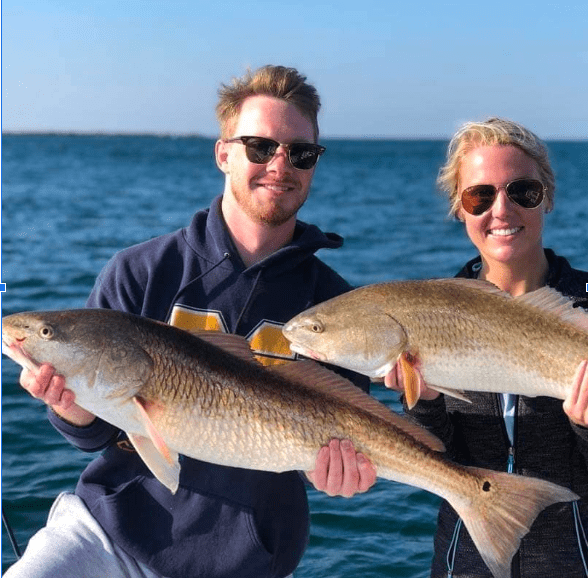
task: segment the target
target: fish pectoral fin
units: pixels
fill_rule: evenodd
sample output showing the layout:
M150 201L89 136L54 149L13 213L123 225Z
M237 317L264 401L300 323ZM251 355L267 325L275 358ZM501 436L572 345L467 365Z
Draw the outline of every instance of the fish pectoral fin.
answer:
M468 403L472 403L470 399L468 398L462 390L451 389L431 384L427 384L427 387L445 395L447 395Z
M420 397L420 388L422 377L420 373L408 360L405 353L402 353L399 357L398 361L401 370L404 388L405 398L409 409L412 409L418 401Z
M179 485L179 480L180 468L178 456L177 452L169 452L170 461L162 455L149 438L136 434L127 433L128 437L137 452L154 476L175 495Z
M133 397L133 401L138 409L141 420L155 448L170 465L173 465L174 458L163 438L155 426L146 410L143 402L138 397ZM175 458L177 460L177 453Z

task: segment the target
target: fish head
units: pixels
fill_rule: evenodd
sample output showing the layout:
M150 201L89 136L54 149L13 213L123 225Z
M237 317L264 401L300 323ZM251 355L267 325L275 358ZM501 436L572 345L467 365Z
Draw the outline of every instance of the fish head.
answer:
M317 305L297 315L284 326L283 334L290 342L290 347L292 351L316 360L346 368L373 378L381 378L389 372L406 346L407 337L402 325L389 315L376 303L357 303L352 299L346 299L353 291Z
M137 352L130 336L109 319L109 311L82 309L78 310L16 313L2 318L2 352L24 368L33 370L45 362L51 364L58 374L65 376L66 387L75 393L77 403L83 407L88 399L102 398L129 397L133 395L151 367L142 350ZM131 374L132 380L126 379Z
M71 332L67 319L59 319L56 313L50 312L26 312L7 316L2 319L2 352L23 367L31 370L37 368L43 363L50 363L61 373L66 367L71 371L72 366L76 366L76 360L87 357L79 352L83 345L67 337Z

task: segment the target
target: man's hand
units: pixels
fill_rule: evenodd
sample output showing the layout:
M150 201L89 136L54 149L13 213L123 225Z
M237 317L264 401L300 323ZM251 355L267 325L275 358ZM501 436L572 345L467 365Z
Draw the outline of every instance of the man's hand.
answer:
M332 496L352 497L354 494L366 492L376 481L376 469L363 454L357 453L351 441L332 439L329 446L325 446L318 452L314 470L307 472L307 476L316 488Z
M24 389L28 391L30 395L45 402L48 405L66 410L74 403L75 397L74 393L65 388L65 380L63 376L55 374L55 369L48 363L42 365L36 370L23 369L20 378L20 383Z
M94 415L75 404L75 394L70 390L66 388L64 377L55 373L55 369L49 364L44 363L36 370L23 369L20 378L20 385L33 397L41 400L51 407L58 415L68 422L78 426L83 426L88 425L95 419Z
M563 404L563 409L573 423L584 427L588 427L588 361L585 360L581 362L576 371L572 387L568 395Z

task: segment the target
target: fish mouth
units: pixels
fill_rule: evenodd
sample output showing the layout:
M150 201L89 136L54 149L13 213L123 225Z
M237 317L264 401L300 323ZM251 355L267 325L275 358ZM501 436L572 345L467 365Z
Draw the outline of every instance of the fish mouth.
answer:
M31 370L37 369L40 365L34 361L34 360L23 348L21 343L25 341L13 337L3 332L2 335L2 353L24 368Z
M300 345L294 343L290 343L290 347L291 351L318 361L327 362L327 359L325 355L315 351L311 350Z

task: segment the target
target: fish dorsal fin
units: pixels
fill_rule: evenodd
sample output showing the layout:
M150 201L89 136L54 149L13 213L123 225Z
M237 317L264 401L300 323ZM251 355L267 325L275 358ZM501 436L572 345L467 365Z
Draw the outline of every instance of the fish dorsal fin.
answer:
M248 341L243 337L238 335L225 333L218 331L194 330L190 330L189 333L208 343L217 347L237 357L246 361L258 363Z
M439 282L476 289L486 293L500 296L522 302L533 308L543 313L554 315L561 321L568 323L582 331L588 333L588 313L581 309L573 306L574 298L565 296L555 289L547 286L538 289L513 298L509 293L501 290L491 283L483 280L459 278L453 278L451 279L440 279Z
M492 283L488 281L479 279L457 278L444 278L442 279L434 279L435 283L439 283L472 289L475 289L488 294L496 295L507 298L513 298L509 293L502 290Z
M434 451L445 451L443 443L435 436L426 430L396 413L346 379L313 361L305 360L284 365L272 366L269 370L277 373L286 378L303 384L307 387L326 393L339 399L357 406L387 422L396 428L408 434Z
M555 289L548 287L544 287L517 297L516 299L543 312L554 315L564 322L568 323L585 332L588 333L588 314L582 309L573 307L574 299L563 295Z

